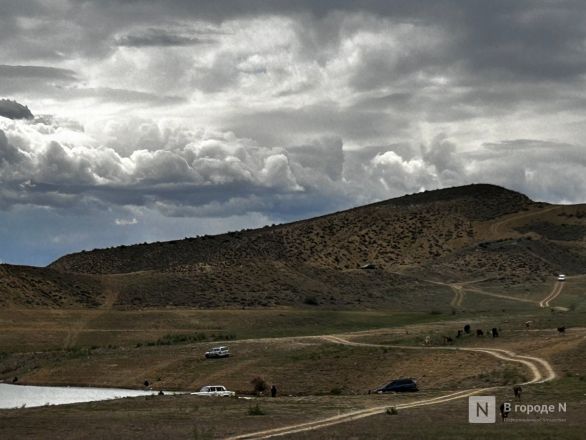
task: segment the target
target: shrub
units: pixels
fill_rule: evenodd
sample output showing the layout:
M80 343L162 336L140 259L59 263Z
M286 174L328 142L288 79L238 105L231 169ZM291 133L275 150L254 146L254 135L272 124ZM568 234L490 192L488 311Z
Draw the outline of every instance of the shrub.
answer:
M196 440L210 440L214 438L215 437L213 432L214 431L203 428L194 427L193 430L193 439Z
M304 304L316 306L320 304L319 303L316 297L312 296L306 296L304 300Z
M265 413L259 405L258 403L254 406L249 407L248 411L248 415L255 416L261 415L265 415Z
M268 387L268 386L265 380L260 377L254 377L256 378L252 379L251 383L253 386L253 390L256 395L258 395L267 391Z

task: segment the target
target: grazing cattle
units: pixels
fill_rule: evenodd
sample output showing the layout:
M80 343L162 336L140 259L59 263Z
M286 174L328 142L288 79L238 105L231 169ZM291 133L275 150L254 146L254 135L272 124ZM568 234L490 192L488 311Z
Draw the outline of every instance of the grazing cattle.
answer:
M425 339L425 345L430 345L431 343L431 338L430 336L426 336Z
M497 328L492 328L491 333L493 338L495 338L499 336L499 333Z
M460 338L461 337L463 333L462 334L462 330L458 330L456 337L456 338Z
M505 411L505 405L506 404L502 403L499 408L500 410L500 414L503 422L508 416L509 414L509 411Z
M526 321L525 324L526 328L530 328L531 325L533 321Z
M158 395L163 396L164 394L165 393L161 390L162 391L159 391Z
M522 389L521 386L517 385L513 387L513 389L515 397L516 398L519 400L521 400Z
M443 343L445 344L449 344L453 343L453 339L451 337L447 336L443 336Z
M147 380L144 381L144 386L145 388L149 386L149 381Z
M484 335L484 333L482 329L477 329L476 332L476 336L478 336L479 337Z
M18 381L18 377L14 377L12 381L12 383L16 383Z
M471 328L470 324L466 324L464 327L464 331L466 334L470 334Z
M558 327L557 329L560 334L565 334L566 327L564 326L560 326L562 327Z

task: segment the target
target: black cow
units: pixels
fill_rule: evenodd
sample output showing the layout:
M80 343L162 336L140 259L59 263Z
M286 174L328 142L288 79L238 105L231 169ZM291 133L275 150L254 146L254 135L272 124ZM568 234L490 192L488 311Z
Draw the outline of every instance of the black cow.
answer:
M479 337L484 335L484 333L482 329L477 329L476 332L476 336L478 336Z
M464 331L466 334L470 334L471 328L470 324L466 324L464 327Z
M513 387L514 394L517 399L520 400L521 400L522 389L520 385L517 385Z
M499 337L499 333L497 328L492 328L491 333L493 338Z
M560 334L565 334L566 327L564 326L560 326L562 327L558 327L557 329Z
M453 343L453 339L451 337L447 336L443 336L443 343L445 344L449 344Z

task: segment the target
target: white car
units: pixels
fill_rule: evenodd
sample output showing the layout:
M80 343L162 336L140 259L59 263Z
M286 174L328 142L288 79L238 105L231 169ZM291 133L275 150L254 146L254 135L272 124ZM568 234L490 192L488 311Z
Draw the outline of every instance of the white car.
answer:
M559 274L557 279L559 280L557 281L564 281L566 280L566 276L563 274Z
M230 353L228 347L222 346L218 347L215 347L205 353L205 357L208 358L218 358L229 357Z
M199 392L190 393L193 395L203 396L220 397L235 397L235 391L228 391L225 386L219 385L209 385L201 388Z

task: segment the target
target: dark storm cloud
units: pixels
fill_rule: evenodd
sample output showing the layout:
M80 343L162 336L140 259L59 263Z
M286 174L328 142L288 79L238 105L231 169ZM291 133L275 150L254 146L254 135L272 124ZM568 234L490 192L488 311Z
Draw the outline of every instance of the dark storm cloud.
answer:
M42 66L20 65L0 65L0 78L11 79L22 79L45 80L51 80L68 82L76 80L76 74L71 70L59 68Z
M72 70L53 67L30 65L0 65L0 94L9 95L25 95L29 96L37 94L45 96L57 93L59 88L77 82L76 73Z
M270 145L279 144L290 141L291 135L297 133L305 137L313 137L325 134L331 136L339 136L348 141L361 141L370 142L374 139L385 137L389 126L396 127L393 134L398 137L409 127L410 121L408 115L399 113L391 114L369 109L357 110L341 107L335 103L324 102L314 105L308 105L299 109L285 108L269 111L250 113L228 114L223 121L224 126L241 136L253 138ZM270 131L266 130L266 126L271 127Z
M586 191L585 130L586 110L586 6L582 1L510 0L284 1L118 0L9 1L0 14L0 94L31 104L33 111L58 115L25 122L0 118L0 207L10 213L47 210L63 213L97 212L114 228L140 231L147 218L158 217L158 228L167 230L179 218L214 218L215 223L228 225L232 216L252 224L276 218L291 219L318 214L417 191L476 182L500 184L546 201L584 202Z
M200 44L209 44L214 42L214 40L209 38L203 38L196 36L177 33L162 29L149 29L138 33L125 35L117 38L116 42L119 46L138 47L163 46L161 47L180 46L188 46Z
M156 105L178 104L186 101L185 97L159 95L151 93L134 90L111 88L102 87L96 88L88 88L76 87L74 88L61 89L60 93L66 97L71 98L75 98L92 97L107 102L132 103L148 103Z
M31 119L34 117L29 108L13 100L0 99L0 116L2 116L11 119Z

